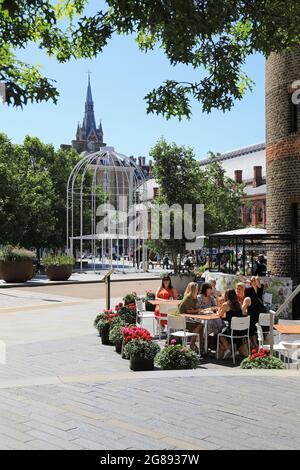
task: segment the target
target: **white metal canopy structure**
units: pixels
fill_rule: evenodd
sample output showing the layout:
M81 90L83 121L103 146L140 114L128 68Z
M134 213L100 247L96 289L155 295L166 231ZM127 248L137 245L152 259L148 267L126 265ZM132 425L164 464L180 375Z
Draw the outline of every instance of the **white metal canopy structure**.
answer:
M67 247L69 253L74 253L74 246L79 240L80 263L81 270L84 251L88 246L92 255L94 270L96 266L96 257L99 252L102 259L102 266L106 257L113 266L113 258L118 260L125 255L136 269L146 269L146 251L145 240L147 236L147 208L138 209L140 200L146 190L145 177L141 168L137 166L134 160L116 152L113 147L102 147L98 152L86 154L74 167L69 177L67 185Z

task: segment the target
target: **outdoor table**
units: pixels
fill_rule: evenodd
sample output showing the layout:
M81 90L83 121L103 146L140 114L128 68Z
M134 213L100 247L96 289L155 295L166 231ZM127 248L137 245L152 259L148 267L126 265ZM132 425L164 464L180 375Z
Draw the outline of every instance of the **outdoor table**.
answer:
M204 336L205 340L205 344L204 349L205 347L205 353L209 352L208 351L208 332L207 321L212 320L220 319L219 315L215 313L210 313L206 314L184 314L182 315L188 319L199 320L203 320L204 322L204 332L205 332Z
M293 325L277 324L273 326L275 327L274 328L282 334L300 335L300 324Z
M164 299L158 300L159 299L155 300L149 300L149 303L156 306L156 305L160 305L160 303L164 304L165 305L172 305L176 306L182 301L180 300L162 300Z

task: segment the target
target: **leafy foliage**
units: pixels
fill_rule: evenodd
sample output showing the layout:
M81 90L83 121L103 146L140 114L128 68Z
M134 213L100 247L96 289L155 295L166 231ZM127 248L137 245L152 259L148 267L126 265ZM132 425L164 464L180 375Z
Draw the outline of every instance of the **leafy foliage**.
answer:
M169 345L162 349L157 355L155 359L155 363L163 369L169 370L172 369L193 369L197 368L198 364L198 357L196 353L189 348L183 346L179 344L174 345Z
M47 0L35 0L28 2L24 0L0 0L0 80L7 83L7 103L22 106L31 101L57 100L58 92L50 79L43 77L38 67L21 61L17 58L16 51L25 47L32 42L62 63L74 58L94 58L100 53L115 34L132 34L142 52L150 52L156 47L163 49L171 65L183 64L199 72L199 79L181 81L169 79L146 95L147 111L170 117L190 117L192 102L196 100L202 104L203 111L208 112L215 108L225 111L231 109L235 100L241 100L246 91L252 89L253 82L243 69L247 57L256 52L268 55L273 51L278 52L289 49L300 43L298 19L300 15L300 3L294 0L166 0L106 0L102 9L87 15L83 7L93 4L87 0L61 0L54 2Z
M125 326L125 322L124 322L118 317L114 319L111 325L109 333L109 341L113 343L114 344L123 342L123 334L121 331L121 329Z
M20 261L33 260L36 256L34 252L24 249L26 248L14 247L10 245L6 245L0 252L0 261Z
M46 266L56 266L73 265L75 261L74 257L64 254L60 254L62 255L54 255L46 257L43 260L43 264Z
M213 154L210 155L210 160L206 168L200 167L191 148L179 146L174 143L168 144L164 139L160 139L150 152L150 156L154 159L153 174L160 188L158 196L155 201L158 206L165 204L175 207L171 211L171 239L152 239L147 244L152 251L162 253L171 253L175 273L178 272L177 254L183 255L186 249L186 239L183 231L181 240L174 238L174 226L179 218L184 227L184 215L176 208L176 204L183 208L185 204L204 204L204 225L205 233L208 234L222 230L224 231L238 227L240 223L239 219L240 199L243 194L243 185L238 185L232 180L225 176L225 172ZM191 227L195 230L196 216L194 212Z
M271 356L269 351L262 348L259 351L253 350L250 356L246 357L242 362L240 366L243 369L283 369L284 365L281 360L273 356Z
M157 354L160 350L159 346L156 342L152 341L146 341L139 339L134 339L126 344L125 349L125 353L127 357L138 357L141 359L149 360L153 360Z

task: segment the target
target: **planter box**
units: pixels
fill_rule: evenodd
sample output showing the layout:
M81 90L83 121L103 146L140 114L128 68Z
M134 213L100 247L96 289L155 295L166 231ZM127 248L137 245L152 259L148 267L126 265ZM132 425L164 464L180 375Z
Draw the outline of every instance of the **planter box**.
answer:
M65 265L57 266L51 265L53 266L47 266L45 270L47 276L49 280L54 281L64 281L69 279L72 273L73 269L73 265Z
M25 282L33 278L35 273L32 259L22 261L1 261L1 274L2 278L5 282L12 283Z
M131 356L130 359L130 369L134 371L144 371L153 370L154 368L154 359L152 360L145 359L138 356Z

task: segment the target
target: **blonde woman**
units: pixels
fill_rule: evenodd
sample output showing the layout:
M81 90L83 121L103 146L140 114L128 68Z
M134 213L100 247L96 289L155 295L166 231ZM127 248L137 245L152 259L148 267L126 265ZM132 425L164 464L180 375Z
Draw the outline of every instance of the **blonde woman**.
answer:
M198 291L198 284L194 282L190 282L185 291L183 300L181 302L178 306L178 312L176 313L183 314L198 314L199 312L197 297ZM201 342L200 349L203 350L203 329L204 329L202 324L197 322L187 322L186 324L188 331L195 333L200 334L200 338ZM196 336L193 336L191 340L191 347L195 352L199 352L195 344L196 342Z

